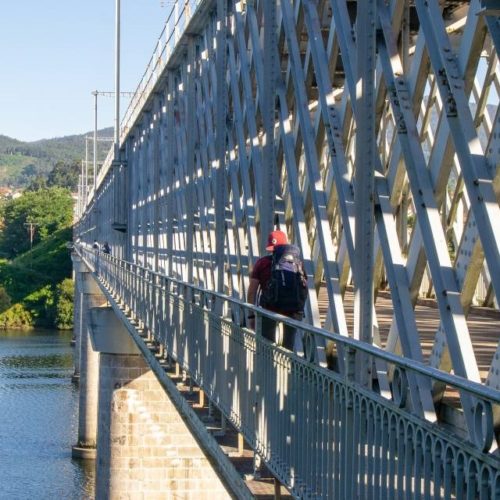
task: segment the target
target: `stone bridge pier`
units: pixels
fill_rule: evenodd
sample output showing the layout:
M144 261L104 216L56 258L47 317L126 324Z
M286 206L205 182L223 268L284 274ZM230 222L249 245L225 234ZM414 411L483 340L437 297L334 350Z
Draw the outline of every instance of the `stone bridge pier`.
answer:
M73 326L74 324L73 333L74 357L74 372L72 378L72 382L78 383L80 376L80 353L82 329L82 305L83 295L77 283L77 276L78 272L81 272L83 264L80 257L75 252L71 256L73 263L73 280L75 284L74 291Z
M96 282L89 273L81 272L77 284L83 292L83 329L80 368L80 411L78 444L73 449L73 457L96 459L96 499L128 498L164 499L169 498L232 498L226 485L209 457L201 447L139 350L126 328L107 303Z
M89 271L81 260L73 258L75 273L75 297L81 299L75 301L76 316L79 320L75 327L76 346L75 353L79 362L75 364L79 371L79 411L77 443L72 448L73 458L94 459L96 454L99 365L99 353L93 349L90 339L91 325L90 310L95 307L100 307L107 304L107 300Z

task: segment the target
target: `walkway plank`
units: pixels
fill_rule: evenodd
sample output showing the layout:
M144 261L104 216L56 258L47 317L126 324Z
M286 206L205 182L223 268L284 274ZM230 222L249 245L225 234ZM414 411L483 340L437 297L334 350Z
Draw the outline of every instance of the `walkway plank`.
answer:
M474 352L476 357L482 381L484 382L488 374L489 369L500 338L500 311L487 308L472 307L467 321L472 340ZM431 299L419 299L415 309L417 326L421 339L421 343L424 359L427 363L433 346L435 333L439 325L439 313L436 302ZM383 291L379 293L375 304L381 339L383 348L385 348L393 316L393 310L389 292ZM352 335L354 322L353 317L353 309L354 299L353 290L350 286L345 293L344 302L345 311L350 335ZM326 316L326 287L320 290L319 299L320 309L323 326Z

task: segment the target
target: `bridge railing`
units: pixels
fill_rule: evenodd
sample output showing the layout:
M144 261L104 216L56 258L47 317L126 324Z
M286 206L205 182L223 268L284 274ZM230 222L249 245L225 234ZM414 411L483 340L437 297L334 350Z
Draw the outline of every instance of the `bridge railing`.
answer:
M202 0L183 0L175 3L159 36L150 59L120 123L120 143L124 141L159 79L173 52L177 43L184 32L194 12ZM114 158L114 145L109 150L105 160L98 174L97 187L108 171ZM96 186L93 186L89 195L89 200L95 196Z
M148 99L154 87L161 75L174 50L176 45L187 26L190 19L197 7L201 2L201 0L184 0L176 2L159 37L152 55L147 65L143 75L136 89L133 97L126 111L121 123L121 128L120 141L124 140L147 99Z
M165 347L166 353L180 364L237 429L294 496L302 498L420 498L497 498L500 493L500 462L493 451L496 447L493 425L493 413L500 403L500 393L486 387L389 353L370 345L285 318L226 296L179 281L126 261L95 253L90 248L79 248L80 253L118 304L127 310L149 336ZM422 384L440 384L475 400L474 435L467 437L457 429L418 416L408 395L412 380ZM304 353L300 355L269 342L261 336L261 320L264 316L296 328L304 340ZM356 382L356 360L360 352L376 363L384 363L391 373L390 392L380 392L363 387ZM308 357L317 342L332 342L346 353L347 365L336 371L309 362ZM245 328L243 318L250 309L256 316L256 331Z

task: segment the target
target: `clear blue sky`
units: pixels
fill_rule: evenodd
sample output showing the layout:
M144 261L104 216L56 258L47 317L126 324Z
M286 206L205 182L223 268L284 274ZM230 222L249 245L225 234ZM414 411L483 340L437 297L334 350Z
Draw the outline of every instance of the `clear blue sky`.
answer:
M0 134L27 141L78 134L94 130L93 90L114 91L114 34L115 0L8 0L3 2L0 23ZM168 0L121 0L121 25L122 49L121 91L134 91L141 77L174 1ZM99 101L99 128L113 125L114 99L101 97ZM121 110L123 115L128 99L122 99Z

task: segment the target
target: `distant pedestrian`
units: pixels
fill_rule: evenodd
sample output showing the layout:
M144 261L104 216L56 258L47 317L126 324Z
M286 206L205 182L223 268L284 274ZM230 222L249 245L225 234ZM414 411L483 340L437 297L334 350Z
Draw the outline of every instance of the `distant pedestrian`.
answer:
M104 254L109 254L111 253L111 249L107 241L103 244L102 250Z
M94 240L94 242L92 248L97 251L99 250L99 245L97 241L98 240Z

